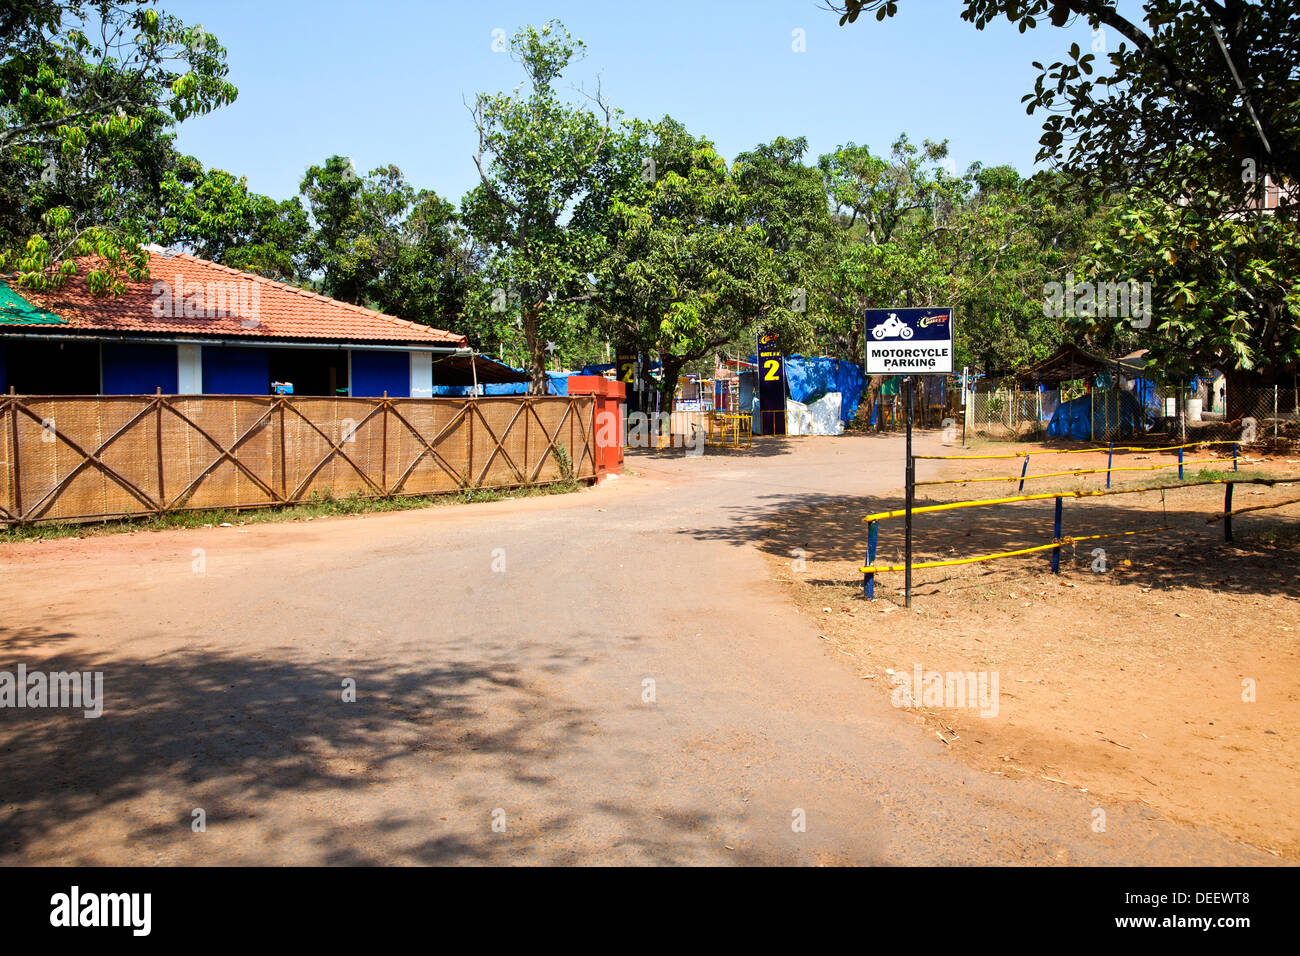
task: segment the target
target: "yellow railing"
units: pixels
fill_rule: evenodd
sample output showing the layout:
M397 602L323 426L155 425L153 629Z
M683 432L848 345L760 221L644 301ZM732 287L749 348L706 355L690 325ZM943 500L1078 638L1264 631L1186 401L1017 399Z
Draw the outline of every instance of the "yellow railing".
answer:
M875 564L879 522L906 516L908 509L896 509L866 515L862 520L868 524L867 562L859 570L864 576L864 596L874 600L874 578L877 573L962 565L1052 550L1052 572L1059 573L1060 547L1080 542L1172 530L1167 524L1157 527L1088 535L1062 536L1062 503L1065 498L1081 498L1171 490L1177 488L1222 484L1226 486L1224 510L1207 519L1207 523L1225 520L1225 541L1232 541L1232 517L1237 514L1267 510L1300 503L1300 499L1290 499L1272 504L1232 510L1232 500L1234 484L1259 484L1271 486L1300 481L1300 475L1271 478L1226 478L1206 479L1174 485L1150 485L1131 488L1065 491L953 502L913 507L910 514L928 514L977 507L987 507L1030 501L1055 500L1053 538L1050 543L963 558L884 565Z

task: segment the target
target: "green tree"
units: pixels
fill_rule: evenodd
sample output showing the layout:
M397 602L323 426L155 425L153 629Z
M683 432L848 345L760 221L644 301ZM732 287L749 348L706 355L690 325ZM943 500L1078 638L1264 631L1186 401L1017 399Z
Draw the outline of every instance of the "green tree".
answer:
M679 123L667 117L656 124L631 122L610 163L609 188L596 195L576 219L604 225L606 254L595 267L596 301L611 338L641 351L657 354L662 366L661 408L672 409L680 371L753 330L756 320L781 299L784 289L778 257L734 173L707 139L691 137Z
M1045 22L1061 28L1081 17L1095 30L1089 51L1072 44L1065 60L1042 66L1033 91L1024 97L1028 113L1046 113L1039 157L1075 174L1075 180L1103 189L1139 186L1164 192L1187 179L1218 189L1230 200L1240 200L1266 173L1278 181L1300 181L1300 73L1295 70L1295 51L1300 48L1300 16L1293 3L1234 0L1142 0L1142 18L1127 17L1116 0L962 0L961 17L979 29L1003 15L1023 32ZM879 20L896 15L900 0L846 0L835 6L842 25L870 12ZM1182 150L1187 143L1198 144L1194 153ZM1252 172L1243 183L1243 164ZM1108 67L1097 74L1100 58Z
M1295 368L1300 351L1300 244L1293 210L1286 208L1237 216L1220 216L1214 196L1205 203L1172 203L1134 198L1113 213L1077 271L1080 281L1150 282L1152 303L1149 325L1089 308L1076 317L1076 328L1101 343L1148 349L1147 364L1158 378L1181 385L1190 375L1218 367L1229 373L1229 415L1242 415L1243 385L1267 382Z
M464 310L474 277L474 261L453 207L430 190L415 190L395 165L377 168L363 177L357 175L350 160L333 155L322 165L309 167L300 186L310 209L314 230L305 245L306 269L321 276L321 290L334 298L379 309L416 321L448 327L456 324L449 319Z
M826 324L823 314L827 304L826 270L834 245L834 229L821 172L802 161L807 149L806 139L779 137L770 144L763 144L738 156L730 172L742 196L744 221L761 229L765 245L772 251L779 285L774 298L763 306L764 331L779 331L786 350L811 347Z
M953 212L968 194L971 183L946 173L940 164L947 156L947 144L925 141L919 148L901 134L887 158L874 155L868 147L851 143L819 158L818 166L837 230L835 251L830 255L825 277L826 297L825 313L826 331L833 349L856 358L862 355L861 333L864 308L892 305L952 305L955 283L939 250L937 236L948 228Z
M87 271L88 284L97 292L120 292L124 273L141 278L148 262L140 247L150 215L158 209L160 183L171 162L171 130L177 122L233 101L237 91L226 79L225 51L212 34L158 11L146 0L31 2L9 9L0 22L0 159L7 181L2 195L8 207L0 216L0 268L18 272L20 285L37 289L56 288L78 271L78 257L97 254L99 264Z
M1291 210L1261 211L1266 178L1293 190L1300 177L1300 73L1295 68L1295 52L1300 46L1300 13L1291 2L1143 0L1140 19L1126 15L1115 0L964 0L961 16L979 29L1003 15L1025 32L1044 20L1059 28L1082 16L1094 30L1089 52L1073 43L1064 60L1042 66L1033 90L1023 98L1029 113L1046 113L1038 158L1056 165L1063 175L1053 182L1076 196L1122 197L1122 205L1082 270L1109 282L1152 281L1159 321L1143 340L1169 376L1215 364L1234 376L1275 375L1300 366L1293 283L1296 222ZM845 0L840 23L853 21L866 11L881 20L897 13L898 0ZM1105 324L1086 314L1076 328L1088 336L1101 336ZM1129 335L1123 328L1109 328L1109 338Z
M503 310L516 301L532 374L531 392L542 395L546 390L547 345L565 337L583 314L579 304L588 298L589 273L601 254L600 234L568 219L597 185L597 175L612 134L613 112L598 90L587 97L594 108L578 107L562 100L555 88L559 79L583 54L585 45L555 20L540 28L524 27L512 39L510 51L525 71L529 89L518 88L511 94L479 95L472 110L480 142L475 158L481 181L462 201L462 216L474 239L490 251L487 267L494 305Z
M194 157L180 157L161 185L162 209L149 235L155 242L184 248L199 256L282 281L295 282L301 280L309 227L306 213L297 197L279 202L248 190L245 178L218 169L206 170Z

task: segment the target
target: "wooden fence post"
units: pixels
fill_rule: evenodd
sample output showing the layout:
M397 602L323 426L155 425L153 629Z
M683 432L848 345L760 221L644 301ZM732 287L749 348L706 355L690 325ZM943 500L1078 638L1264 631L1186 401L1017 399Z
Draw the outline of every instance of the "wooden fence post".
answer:
M162 420L163 400L160 387L156 388L156 444L158 476L158 513L160 517L165 511L164 471L164 463L162 441Z
M9 386L11 419L10 420L12 451L13 482L14 494L14 517L20 522L23 515L21 484L21 470L18 431L18 400L14 394L14 387Z
M390 497L387 476L388 427L388 411L390 403L385 389L381 406L382 430L381 471L381 488L385 498Z

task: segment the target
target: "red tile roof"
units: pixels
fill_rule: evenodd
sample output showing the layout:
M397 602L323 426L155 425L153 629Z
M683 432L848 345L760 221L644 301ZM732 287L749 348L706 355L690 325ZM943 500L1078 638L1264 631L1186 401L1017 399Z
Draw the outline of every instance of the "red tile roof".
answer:
M177 336L390 343L418 345L467 346L466 337L347 303L183 253L168 255L151 249L148 280L127 283L126 293L117 297L94 296L84 281L85 267L61 289L43 296L24 291L23 296L67 320L67 325L52 327L61 333L78 331ZM0 326L8 324L0 313Z

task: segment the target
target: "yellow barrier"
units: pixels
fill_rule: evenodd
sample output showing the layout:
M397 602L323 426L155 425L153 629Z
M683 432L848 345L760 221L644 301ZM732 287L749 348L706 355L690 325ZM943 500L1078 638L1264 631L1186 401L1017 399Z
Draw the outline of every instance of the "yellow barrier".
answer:
M1225 444L1239 444L1234 440L1213 440L1189 443L1181 445L1150 448L1138 446L1118 446L1113 449L1107 446L1078 449L1069 449L985 455L914 455L913 459L940 460L986 460L1010 458L1021 458L1033 456L1075 454L1118 451L1131 452L1152 452L1169 451L1206 445Z
M748 413L733 413L711 412L707 420L706 442L717 444L727 444L738 448L743 444L748 445L752 438L752 415Z
M1048 544L1029 547L1012 551L995 553L977 557L912 563L912 569L944 567L968 564L1044 551L1085 541L1150 533L1169 530L1168 525L1157 528L1144 529L1083 536L1067 536ZM869 574L902 571L906 569L906 565L873 565L860 568L860 573Z
M1051 477L1078 476L1092 474L1106 474L1123 471L1142 471L1184 466L1206 463L1233 462L1245 460L1242 456L1230 458L1215 458L1186 461L1174 461L1152 466L1125 466L1109 468L1085 469L1054 473L956 479L919 481L914 482L914 486L952 484L959 484L994 481L1025 481Z
M1208 485L1239 484L1262 484L1271 486L1279 483L1300 482L1300 475L1275 478L1254 478L1208 479L1171 485L1146 486L1106 490L1076 490L954 502L912 508L912 514L929 513L971 507L976 507L1027 501L1127 494L1158 490L1167 490ZM905 516L907 509L896 510L868 515L862 519L865 523Z
M875 574L883 572L907 571L908 602L910 607L911 570L956 566L1052 550L1052 572L1059 572L1060 548L1067 544L1170 530L1169 526L1081 536L1061 536L1063 499L1138 493L1208 485L1226 485L1224 512L1206 521L1225 520L1225 541L1232 542L1232 515L1300 503L1300 499L1232 511L1232 495L1235 484L1262 484L1270 486L1300 480L1295 476L1272 478L1235 478L1238 462L1245 459L1239 453L1239 441L1215 440L1152 448L1129 446L966 456L914 455L909 463L908 476L912 480L915 460L960 460L1025 459L1021 475L923 481L911 481L908 487L909 502L917 486L997 481L1020 481L1022 491L1025 480L1106 474L1106 489L1060 491L953 502L873 513L862 518L868 525L867 563L862 568L864 597L874 599ZM901 565L878 565L874 563L878 540L877 533L879 521L911 515L1049 499L1056 503L1052 543L972 557L910 563ZM1028 475L1029 458L1034 455L1093 453L1106 452L1109 456L1107 467ZM1111 489L1111 473L1161 470L1177 466L1179 483ZM1114 451L1146 452L1179 451L1178 460L1149 466L1112 466ZM1223 463L1233 462L1234 477L1183 482L1183 469L1189 465ZM1216 457L1189 461L1184 460L1183 449L1220 444L1233 445L1233 455L1229 458ZM908 555L910 559L911 521L908 525Z

